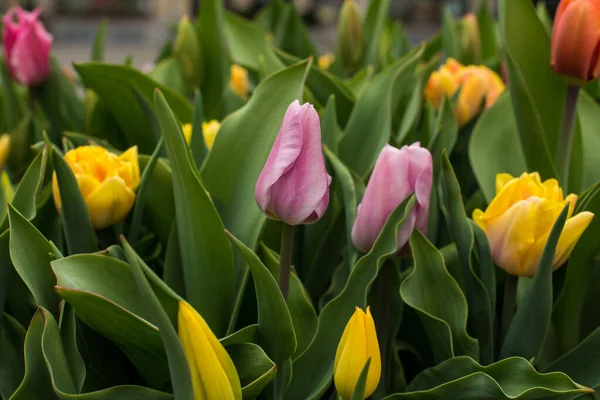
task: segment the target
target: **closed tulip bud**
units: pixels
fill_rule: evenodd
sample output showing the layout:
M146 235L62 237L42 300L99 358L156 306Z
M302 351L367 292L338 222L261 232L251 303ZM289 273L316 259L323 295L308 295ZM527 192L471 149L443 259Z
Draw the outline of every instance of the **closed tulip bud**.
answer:
M433 165L431 153L417 142L409 146L403 146L400 150L388 144L382 150L377 160L372 174L367 184L363 199L357 210L357 215L352 230L352 240L355 246L364 252L370 251L391 213L397 208L400 203L414 192L416 197L416 203L398 235L397 240L397 250L400 251L406 244L415 226L423 233L427 233Z
M195 400L206 400L219 399L242 400L242 391L239 376L229 355L200 314L188 303L181 299L178 310L178 335L187 360L191 375Z
M323 70L328 70L335 60L335 56L333 53L329 52L319 56L318 61L319 68Z
M248 71L244 68L238 65L233 64L230 69L231 70L230 79L230 87L234 93L243 99L248 99L249 89Z
M375 325L368 306L366 313L357 306L355 311L345 328L337 349L334 365L334 379L336 390L343 400L349 400L351 397L360 375L368 359L370 359L370 364L367 376L364 398L368 397L374 392L378 385L381 373L381 358Z
M573 193L563 198L563 192L554 178L542 182L539 173L524 173L517 179L508 174L498 174L496 180L496 196L485 211L475 210L472 219L486 232L495 264L511 275L531 277L535 274L545 245L555 222L565 205L569 202L569 209L566 223L559 239L553 262L554 269L558 268L567 260L580 237L593 219L594 214L585 211L573 216L577 196Z
M551 50L551 65L556 73L567 76L580 83L596 79L600 76L600 60L598 56L598 48L600 44L600 0L561 0L557 10L552 31Z
M82 146L66 152L64 158L74 174L89 214L94 229L103 229L118 222L122 221L132 208L135 200L135 190L139 184L140 176L137 147L132 147L119 156L99 146ZM57 210L61 213L61 200L56 173L54 173L52 184L54 200Z
M460 40L461 52L465 59L464 62L478 62L481 57L481 43L479 27L477 18L472 12L463 17L460 23L460 33L461 31Z
M337 31L337 40L339 49L339 53L343 65L351 69L355 69L362 59L364 51L364 44L363 27L359 9L355 0L344 0L339 17Z
M50 74L51 70L50 54L53 38L45 29L43 25L39 20L39 16L42 10L38 8L31 12L26 11L17 6L10 9L3 17L3 41L5 61L10 77L25 86L35 86L45 81Z
M11 138L9 134L2 134L0 137L0 169L3 169L8 159L8 158L10 151Z
M316 222L324 215L329 203L329 186L331 179L326 170L322 152L320 122L319 117L313 106L307 103L302 105L296 100L289 106L276 139L263 169L258 179L255 190L255 199L260 209L272 219L280 220L289 225L308 224Z
M173 46L173 54L179 62L183 77L188 87L196 87L201 83L202 79L201 48L195 29L193 25L187 16L183 16L178 25L177 34Z

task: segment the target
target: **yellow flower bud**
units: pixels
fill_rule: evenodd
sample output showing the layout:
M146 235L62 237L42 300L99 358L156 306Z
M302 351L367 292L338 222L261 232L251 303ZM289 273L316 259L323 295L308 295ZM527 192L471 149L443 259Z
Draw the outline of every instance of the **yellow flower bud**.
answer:
M337 349L334 365L334 380L337 391L343 400L349 400L351 397L360 375L369 357L371 360L368 372L365 390L365 398L369 397L377 387L380 379L381 371L381 359L377 336L374 322L368 306L366 313L361 309L357 307L354 313L350 319L343 333Z
M137 146L132 147L119 156L99 146L82 146L66 152L64 159L73 171L80 190L88 210L92 225L96 229L103 229L124 219L133 206L135 198L135 190L139 184L140 179ZM61 201L56 173L54 173L52 182L53 194L56 207L59 213L61 212Z
M247 100L249 90L248 71L244 68L238 65L233 64L231 67L230 86L233 92L242 98Z
M450 98L455 94L459 86L459 84L455 76L449 71L445 69L441 69L438 71L434 71L431 75L425 88L424 93L425 99L431 103L433 107L437 109L440 105L444 97Z
M195 400L206 400L219 399L242 400L242 391L239 376L231 359L226 351L200 314L188 303L182 300L179 302L178 317L178 333L190 370Z
M208 150L212 148L217 134L220 128L220 123L216 120L210 120L212 121L202 123L203 136L205 144ZM192 133L192 125L188 123L182 126L182 130L186 141L188 145L191 143Z
M3 169L8 159L9 153L10 153L11 137L9 134L2 134L0 137L0 169Z
M342 63L347 67L352 69L356 68L362 59L364 51L364 46L363 25L361 19L359 8L355 0L344 0L339 16L337 30L337 40L339 49L339 53Z
M495 263L509 274L531 277L535 274L543 251L553 226L564 206L569 202L569 209L566 223L559 239L553 262L554 269L560 267L568 258L579 239L594 217L593 213L585 211L573 216L577 196L573 193L564 198L562 190L554 178L542 182L539 174L535 172L530 174L525 173L516 179L508 174L498 174L496 180L496 196L485 211L475 210L472 219L486 232Z
M332 52L327 52L319 57L318 59L318 63L319 67L323 70L328 70L335 60L335 56Z
M476 62L480 60L481 56L481 41L478 21L476 15L469 13L463 17L460 23L460 37L461 53L471 62Z
M183 16L178 25L177 34L173 46L173 54L179 62L183 77L186 83L190 87L195 87L199 85L202 79L201 56L201 49L195 28L187 16Z

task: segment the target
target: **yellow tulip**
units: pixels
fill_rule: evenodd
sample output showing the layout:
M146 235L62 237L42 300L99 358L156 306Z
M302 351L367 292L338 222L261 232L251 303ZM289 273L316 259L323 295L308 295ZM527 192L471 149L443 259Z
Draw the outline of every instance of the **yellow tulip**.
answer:
M458 80L456 78L448 69L439 69L441 70L432 72L424 91L425 99L431 103L433 107L437 109L440 105L444 97L452 97L456 92L459 86Z
M360 375L369 357L371 360L368 372L364 396L367 398L374 392L378 385L381 373L381 359L375 325L368 306L366 314L362 309L356 307L355 311L348 323L343 333L337 349L334 365L334 380L337 391L343 400L350 399Z
M188 303L182 300L179 302L178 317L178 333L190 370L194 393L194 400L208 400L217 399L242 400L242 394L240 380L234 365L231 359L226 351L200 314Z
M318 57L318 63L319 67L323 70L328 70L335 60L335 56L332 52L328 52Z
M2 134L0 137L0 169L4 168L9 156L11 141L11 136L8 134Z
M103 229L124 219L133 206L135 198L135 190L139 184L140 176L137 147L132 147L119 156L99 146L82 146L66 152L64 159L72 169L86 205L94 229ZM54 200L57 210L61 213L61 201L56 173L54 173L52 183Z
M220 123L216 120L210 120L212 121L202 123L203 137L206 146L208 150L211 150L215 140L217 134L220 128ZM191 143L192 131L192 125L188 123L183 125L182 130L186 141L188 145Z
M585 211L573 216L573 212L577 198L576 194L571 194L564 198L562 190L554 178L542 182L539 174L535 172L530 174L525 173L516 179L508 174L498 174L496 180L496 196L485 211L475 210L472 219L486 232L495 263L511 275L532 277L535 273L550 232L555 222L566 203L570 204L566 223L559 239L553 262L554 269L560 267L568 258L579 239L594 217L592 213Z
M248 72L246 69L238 65L233 64L231 67L230 86L234 93L235 93L243 99L247 99L249 90Z

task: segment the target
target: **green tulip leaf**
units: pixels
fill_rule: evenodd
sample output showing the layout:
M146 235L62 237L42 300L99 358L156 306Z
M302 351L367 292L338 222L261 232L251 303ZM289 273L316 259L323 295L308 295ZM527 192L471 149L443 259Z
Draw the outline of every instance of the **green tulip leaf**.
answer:
M193 117L192 122L192 132L190 146L195 164L199 168L201 167L209 151L206 145L203 132L204 110L204 104L201 92L197 91L195 100Z
M456 23L453 17L449 6L446 6L443 11L442 37L443 49L446 57L451 57L456 59L460 59L460 51L459 40Z
M2 354L2 362L0 362L0 398L9 399L22 382L25 372L25 368L23 352L25 336L25 330L21 324L14 318L8 314L5 313L0 316L3 320L0 320L0 354Z
M414 265L412 273L405 279L400 288L400 293L406 305L414 309L420 317L429 338L435 360L439 362L457 355L469 355L476 359L479 357L478 342L467 333L466 329L468 309L465 297L456 281L447 271L442 254L416 229L410 239L410 245L413 255ZM436 293L436 296L430 296L429 293Z
M131 67L120 65L111 65L91 62L93 63L75 63L75 68L79 74L86 88L93 90L98 96L101 103L110 111L126 139L126 147L138 145L140 153L150 154L156 146L157 141L151 133L149 124L136 98L132 88L137 88L147 101L152 102L152 97L155 89L159 88L168 100L170 106L180 121L184 123L191 122L192 114L192 108L189 102L181 95L157 83L150 77Z
M352 394L350 400L365 400L365 395L366 385L371 358L368 358L359 376Z
M144 222L149 224L153 231L163 243L167 243L169 239L175 216L175 205L173 191L172 171L166 160L159 158L149 178L144 216ZM144 171L150 162L150 156L143 155L139 155L139 166L141 171Z
M164 97L160 92L156 92L155 101L158 116L173 172L173 188L178 234L183 265L183 275L188 301L203 317L218 337L225 334L233 302L234 284L234 262L231 246L224 232L223 223L208 193L203 186L180 128Z
M413 195L400 204L390 216L371 251L359 260L353 268L344 288L340 294L325 305L319 316L317 331L312 342L305 352L296 359L293 364L294 376L285 394L285 398L302 400L317 397L328 385L332 376L336 349L344 329L356 307L366 307L368 288L376 278L380 268L385 260L395 254L397 250L396 238L407 216L411 212L415 201Z
M178 60L174 57L169 57L160 61L147 75L162 86L170 88L175 92L185 96L186 90L183 74L182 76L182 69Z
M363 95L364 91L371 83L375 70L374 66L370 65L361 70L345 81L346 86L356 99L358 99Z
M221 344L226 347L234 344L251 343L256 343L258 339L258 324L254 324L245 327L238 331L221 339L220 340Z
M10 237L9 247L11 259L16 271L23 280L33 295L38 305L43 307L58 315L58 306L60 299L54 291L56 280L49 263L53 260L53 250L51 245L37 229L22 215L13 207L9 205Z
M517 177L528 170L520 141L517 132L516 123L511 107L511 100L509 94L503 94L492 107L481 115L473 130L469 145L469 157L474 174L481 189L488 203L496 196L495 184L496 176L499 173L508 173Z
M364 68L370 65L376 65L379 49L380 39L383 33L390 8L391 0L374 0L369 3L364 23L364 31L365 44L364 55L362 63Z
M108 22L108 19L102 19L95 34L94 39L92 46L91 56L90 60L99 62L104 61L105 45Z
M580 192L592 185L600 180L600 160L596 156L600 150L600 139L597 134L597 127L600 122L600 107L592 97L585 92L581 90L579 97L577 109L577 113L581 131L581 153L577 155L574 141L574 148L571 158L573 162L581 163L582 178L580 187L573 187L569 184L570 191Z
M0 317L1 317L4 311L5 307L5 302L7 297L9 281L9 276L14 273L14 270L10 256L9 243L9 231L5 231L4 233L0 234ZM0 318L0 328L2 324Z
M390 66L374 77L373 81L358 100L351 115L339 144L339 157L349 168L364 178L371 170L382 148L389 142L391 135L393 114L399 101L410 86L410 82L414 79L415 70L422 56L423 47L410 53Z
M462 276L466 284L466 296L468 304L469 319L475 338L479 340L481 362L486 365L492 362L494 358L494 310L490 294L480 278L476 273L472 262L475 248L475 238L472 227L466 214L462 200L460 186L446 152L442 151L441 177L442 195L441 207L446 219L450 234L456 245L459 259L462 266ZM494 275L493 265L483 265L488 268L492 268L492 271L483 271L479 272Z
M64 353L66 361L73 379L73 384L77 393L81 392L86 378L86 367L77 345L77 322L73 308L69 303L63 302L62 304L59 322L60 335L64 348Z
M553 289L552 274L556 248L568 214L569 205L567 202L554 224L544 248L538 267L531 284L520 301L505 338L500 354L502 358L517 355L529 359L538 357L550 328L553 305ZM522 332L527 332L526 336Z
M115 343L132 362L150 387L161 389L169 379L166 354L157 328L151 324L147 305L137 288L129 265L112 257L86 254L73 256L52 262L52 268L57 278L56 291L61 297L72 305L78 317L87 325Z
M331 150L335 154L337 154L337 146L343 132L339 126L337 121L336 110L336 104L335 95L331 94L328 99L325 107L321 115L321 122L322 138L323 144Z
M422 371L409 385L405 393L399 393L386 397L385 400L406 399L496 399L515 400L544 399L554 396L576 395L592 391L576 383L568 376L559 372L547 374L538 373L527 360L517 357L508 358L487 366L482 366L469 357L462 356L447 360L436 366Z
M482 2L479 9L477 16L478 25L480 37L481 47L480 46L482 60L485 64L490 65L498 60L499 56L499 52L497 36L498 25L492 18L489 11L488 3Z
M276 21L276 26L274 30L274 43L276 47L299 58L317 57L317 51L307 26L303 23L302 18L299 14L295 3L283 3Z
M239 376L242 387L243 400L253 400L258 396L268 383L272 381L276 373L276 366L265 353L262 348L252 343L235 343L225 347L235 366Z

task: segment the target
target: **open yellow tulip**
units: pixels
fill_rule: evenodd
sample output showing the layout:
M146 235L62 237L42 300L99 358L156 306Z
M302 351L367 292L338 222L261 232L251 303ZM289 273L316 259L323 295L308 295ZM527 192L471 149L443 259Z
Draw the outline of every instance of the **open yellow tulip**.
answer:
M64 159L71 168L74 174L88 211L94 229L103 229L124 219L132 208L135 200L135 190L139 184L140 176L137 147L132 147L119 156L99 146L82 146L66 152ZM54 173L52 184L54 200L57 210L61 212L61 201L56 173Z
M573 216L577 195L571 194L564 198L562 190L554 178L542 182L539 174L535 172L530 174L525 173L516 179L508 174L498 174L496 180L496 196L485 211L475 209L472 219L486 232L495 263L509 274L531 277L535 274L545 245L555 222L567 202L569 203L568 218L558 242L553 263L554 269L558 268L567 260L579 239L594 217L592 213L585 211Z

